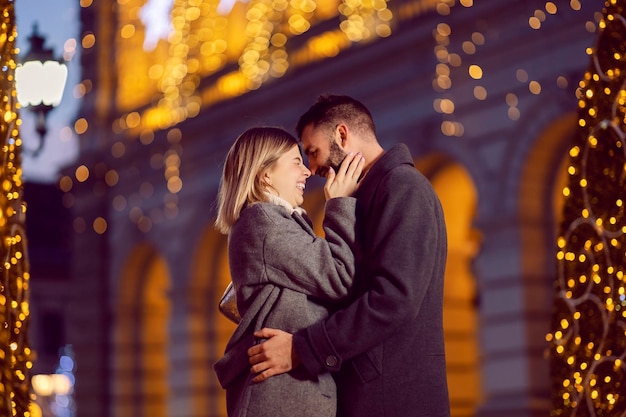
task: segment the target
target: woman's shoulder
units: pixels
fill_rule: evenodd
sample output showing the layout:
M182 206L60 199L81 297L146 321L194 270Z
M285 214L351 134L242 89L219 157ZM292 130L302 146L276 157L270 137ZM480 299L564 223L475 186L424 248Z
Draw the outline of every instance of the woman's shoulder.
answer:
M270 226L291 219L290 215L285 208L272 203L260 202L249 205L243 209L238 220L233 227L242 226L248 227L253 226L257 227Z
M248 206L242 211L241 216L243 216L245 212L247 216L254 217L261 217L270 219L279 218L289 218L291 217L286 208L276 204L268 202L258 202Z

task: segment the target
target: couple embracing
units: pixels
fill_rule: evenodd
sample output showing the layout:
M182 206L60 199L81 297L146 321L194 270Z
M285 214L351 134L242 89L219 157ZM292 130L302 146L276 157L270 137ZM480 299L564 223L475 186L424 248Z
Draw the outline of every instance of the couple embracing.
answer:
M240 320L222 358L213 366L222 386L226 389L228 417L336 417L449 417L442 319L443 281L447 250L446 231L441 205L428 180L415 169L408 147L400 143L385 151L378 142L372 115L362 103L348 96L323 95L299 119L296 130L301 143L281 127L254 127L239 135L226 157L218 198L217 228L228 236L229 263ZM305 182L311 174L325 177L324 238L317 236L303 208ZM304 164L301 148L308 160L308 167Z

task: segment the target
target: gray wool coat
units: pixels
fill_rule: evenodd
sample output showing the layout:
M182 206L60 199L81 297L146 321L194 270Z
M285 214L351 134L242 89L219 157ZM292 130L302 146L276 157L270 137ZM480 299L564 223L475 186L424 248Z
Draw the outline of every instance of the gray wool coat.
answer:
M371 168L361 182L355 196L357 200L357 215L356 230L363 252L357 255L357 269L353 294L345 307L335 312L326 319L296 333L292 339L302 367L312 375L335 371L338 393L338 417L448 417L450 412L447 385L442 316L444 279L447 250L447 237L443 211L439 200L429 182L415 167L407 146L400 144L388 150Z
M330 373L326 372L313 376L308 375L301 369L270 378L262 383L252 383L247 349L255 343L253 332L265 327L279 328L291 333L317 322L328 315L329 308L349 295L354 273L355 213L356 199L347 197L327 200L323 225L326 239L316 236L308 220L297 212L291 213L283 206L272 203L256 203L244 209L229 236L229 262L232 280L236 291L238 308L242 319L227 345L224 356L214 366L218 379L227 393L228 417L264 417L299 416L334 417L336 413L336 386Z

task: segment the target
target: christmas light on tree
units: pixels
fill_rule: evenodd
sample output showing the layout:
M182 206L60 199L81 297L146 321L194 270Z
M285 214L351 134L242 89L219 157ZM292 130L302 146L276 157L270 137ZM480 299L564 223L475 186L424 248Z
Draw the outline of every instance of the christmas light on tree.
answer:
M625 0L610 0L605 3L595 47L590 51L591 65L580 84L579 95L579 134L570 150L569 182L562 192L566 199L557 250L558 273L555 285L555 300L551 331L547 336L550 348L552 395L552 416L626 416L626 281L624 274L626 255L626 219L624 215L626 196L626 22Z
M30 349L28 343L27 332L29 313L28 295L29 289L29 270L26 251L26 239L24 231L26 207L22 199L23 195L22 173L20 156L19 119L14 77L17 52L15 45L16 37L14 2L10 0L0 0L0 23L2 27L0 31L0 133L2 142L0 146L0 236L2 240L0 249L0 415L8 417L14 416L27 417L31 415L29 410L30 394L30 382L29 371L32 366Z

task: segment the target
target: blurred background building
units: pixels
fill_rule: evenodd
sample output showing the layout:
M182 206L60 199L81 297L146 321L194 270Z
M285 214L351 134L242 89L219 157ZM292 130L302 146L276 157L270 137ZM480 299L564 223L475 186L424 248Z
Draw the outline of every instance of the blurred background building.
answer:
M348 94L360 100L371 109L383 147L404 141L414 154L416 166L430 179L443 203L449 237L444 319L451 407L453 417L546 416L551 408L546 336L549 331L556 261L556 236L562 208L568 151L577 126L577 88L589 63L603 4L599 1L397 0L313 1L253 0L228 4L214 0L80 0L79 44L82 79L73 89L82 99L71 130L78 138L78 158L62 172L57 184L42 191L27 183L25 197L28 202L31 237L33 343L42 361L35 370L51 374L61 357L71 357L76 380L74 397L79 417L204 417L225 416L225 397L212 371L234 326L218 313L217 303L229 279L225 238L213 229L216 194L224 156L236 136L250 125L280 125L292 131L298 118L322 92ZM322 181L311 179L304 204L320 229L323 205ZM37 226L37 205L60 221Z

